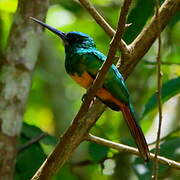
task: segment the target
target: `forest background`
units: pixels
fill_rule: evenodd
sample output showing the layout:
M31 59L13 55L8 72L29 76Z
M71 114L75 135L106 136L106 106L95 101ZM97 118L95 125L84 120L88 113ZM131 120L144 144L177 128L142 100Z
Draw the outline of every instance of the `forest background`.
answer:
M34 2L21 0L0 0L0 58L1 62L0 89L0 124L1 128L0 139L0 165L6 164L7 168L1 168L0 175L10 179L13 177L18 180L26 180L31 178L41 165L49 154L54 149L55 145L68 127L78 111L82 102L81 98L86 91L79 86L65 73L64 62L65 57L63 44L58 37L47 31L43 34L41 27L29 20L30 16L40 19L50 25L64 32L75 31L80 31L88 34L95 40L97 48L107 56L111 39L103 29L96 22L87 11L77 1L69 0L65 1L59 0L44 1L40 0ZM176 161L180 161L180 107L180 100L179 96L180 88L180 13L175 11L161 34L161 70L163 74L162 79L162 111L163 121L161 131L161 142L160 155ZM83 141L75 151L68 162L59 171L53 179L79 180L91 180L95 178L101 180L138 179L150 179L152 174L152 162L144 164L142 159L127 152L123 152L91 142ZM158 48L158 41L156 41L137 65L126 81L137 113L140 118L139 122L145 134L151 149L153 149L155 144L158 125L158 104L156 99L157 81L157 64L156 60ZM90 132L94 135L116 142L129 145L134 147L134 142L124 121L121 113L107 109L93 127ZM132 2L127 20L127 23L132 23L130 26L125 28L123 39L127 44L131 43L141 31L145 25L149 23L155 12L155 2L151 0L137 0ZM123 1L107 0L93 0L92 3L95 7L111 26L116 29L120 11ZM158 173L160 179L180 179L180 171L173 167L160 164ZM22 63L18 56L25 57L26 61ZM122 52L118 51L115 56L120 56ZM21 114L23 114L23 125L22 122ZM16 138L20 133L20 139ZM2 122L5 118L6 123ZM160 2L162 5L165 1Z

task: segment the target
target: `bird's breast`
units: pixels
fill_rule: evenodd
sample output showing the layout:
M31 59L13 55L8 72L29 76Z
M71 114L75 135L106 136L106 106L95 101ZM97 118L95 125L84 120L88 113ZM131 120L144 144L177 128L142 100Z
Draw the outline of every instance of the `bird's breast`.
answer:
M101 88L97 91L96 96L99 98L107 105L114 110L118 111L119 109L120 111L121 104L122 106L121 102L112 95L110 91L109 93L105 88ZM76 74L76 73L71 75L72 79L74 79L78 84L86 89L88 89L93 82L93 80L92 76L87 73L88 72L84 72L80 75Z
M71 78L75 80L76 82L77 83L81 86L87 89L92 84L93 80L93 78L86 72L84 72L80 75L76 74L76 73L72 75L71 74Z

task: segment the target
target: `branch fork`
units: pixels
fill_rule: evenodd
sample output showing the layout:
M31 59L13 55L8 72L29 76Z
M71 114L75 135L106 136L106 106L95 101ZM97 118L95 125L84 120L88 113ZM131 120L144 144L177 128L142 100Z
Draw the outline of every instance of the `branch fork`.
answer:
M107 59L103 65L96 78L85 99L85 101L82 105L77 115L71 125L67 130L53 151L33 177L32 180L40 179L45 180L51 179L51 178L64 164L66 162L77 147L84 139L86 135L88 140L92 139L92 135L87 136L90 129L95 123L104 111L106 106L97 99L94 101L93 105L89 108L90 103L99 87L101 87L102 82L105 75L112 62L114 56L119 44L122 54L122 66L119 67L125 79L127 78L137 64L151 46L157 37L157 33L154 29L156 23L154 17L148 26L144 28L136 39L128 46L121 38L125 27L126 18L131 0L125 0L122 8L120 16L116 33L113 29L98 12L88 0L79 0L83 7L85 7L90 14L109 36L114 37L110 47ZM179 9L180 1L169 0L165 0L159 11L160 25L160 31L162 31L169 20ZM123 145L125 150L131 149L134 153L134 154L138 155L138 151L134 148L125 146ZM177 164L172 167L180 168L180 164L176 162L173 163ZM172 160L166 161L166 164L173 164ZM167 159L162 157L162 158L158 156L158 159ZM155 155L151 154L152 160Z

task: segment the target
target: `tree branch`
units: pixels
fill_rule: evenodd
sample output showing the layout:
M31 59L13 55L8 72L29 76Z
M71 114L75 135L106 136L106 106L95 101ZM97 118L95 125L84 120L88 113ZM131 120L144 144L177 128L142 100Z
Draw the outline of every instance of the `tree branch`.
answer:
M88 117L84 114L88 115L91 110L94 106L88 111L90 104L99 88L102 86L103 80L108 70L112 64L112 59L114 58L118 45L118 44L122 37L125 26L126 18L131 0L125 0L122 9L118 23L118 27L114 37L111 43L106 61L103 64L96 78L93 83L92 87L88 90L85 100L81 106L79 111L73 121L73 123L66 132L54 150L36 173L32 179L44 179L42 180L50 179L57 171L66 161L74 150L84 138L84 137L96 121L98 117L94 116L96 117L90 122L87 121ZM97 114L97 116L101 115L102 111L99 111L101 112ZM97 101L93 104L95 104L99 103L99 101ZM104 109L104 106L102 106L102 109ZM86 122L87 124L89 126L86 126ZM95 112L92 113L95 115ZM83 118L85 117L86 119ZM80 133L81 130L81 135Z
M88 136L84 138L88 141L89 141L105 146L109 147L110 148L115 149L122 152L127 152L131 154L133 154L139 156L140 156L140 154L138 150L139 149L137 149L133 147L118 143L113 142L96 136L89 134L90 135L86 135ZM180 169L180 163L169 159L161 156L157 156L157 159L159 163L164 164L176 169ZM150 154L149 158L154 161L155 154L151 153Z
M110 42L110 46L106 61L104 62L97 75L91 87L88 89L87 94L85 98L85 100L80 109L74 120L75 121L77 121L83 117L88 110L89 107L95 95L99 88L101 88L106 74L113 62L112 60L114 59L116 51L117 51L118 44L120 41L122 37L124 30L126 21L126 17L128 13L129 7L131 3L131 0L125 0L120 14L117 30L113 39L111 43Z
M33 180L41 179L44 180L49 179L53 175L56 170L57 172L57 168L61 168L65 162L66 162L73 152L81 142L86 135L87 133L97 120L103 112L104 111L106 106L102 104L99 100L96 100L92 106L90 107L85 116L77 121L73 121L72 125L67 130L62 138L60 143L56 146L55 150L54 150L36 173L32 179ZM171 13L169 12L169 6L165 6L166 10L166 12L164 9L164 13L160 15L162 19L163 17L169 17L165 21L164 26L168 23L169 19L173 16L178 9L179 8L172 6L175 8L170 8L173 12ZM134 68L137 63L130 69L129 68L130 65L126 63L124 66L120 66L121 71L124 77L127 78L130 73ZM142 57L145 53L145 51L138 51L138 52L135 57L136 58L131 57L131 61L132 59L137 61L138 57ZM134 50L135 52L135 48L130 47ZM173 0L171 0L172 1L173 5L174 4ZM144 46L144 44L140 47ZM137 45L133 47L137 47ZM165 1L170 1L168 0Z
M125 79L128 77L133 70L137 64L150 48L156 39L157 37L157 33L155 16L153 16L153 17L149 24L146 25L141 32L137 37L130 45L126 45L125 41L121 41L120 46L120 47L122 54L122 61L119 68ZM165 0L161 7L160 8L159 13L160 31L162 32L163 30L170 20L180 8L180 0L175 0L177 1L171 0ZM79 0L83 7L85 7L94 20L99 24L108 35L112 37L114 35L115 31L105 20L100 14L88 0Z
M79 0L79 1L81 4L89 13L94 19L102 28L110 37L113 37L115 35L115 31L106 21L95 8L92 4L92 3L89 2L89 0Z
M79 0L79 1L81 4L89 13L93 18L100 26L110 37L113 37L115 35L115 31L106 21L100 14L92 4L92 3L89 2L89 0ZM122 54L127 56L129 53L128 47L125 42L121 39L119 45L119 46L121 50Z
M60 141L57 145L54 150L45 161L33 177L32 180L47 180L54 175L54 172L58 169L60 169L69 158L74 151L77 147L83 140L87 133L90 129L95 123L101 115L102 113L105 109L105 105L104 105L98 100L97 99L94 103L83 118L78 121L73 121L72 125L68 128L64 135L62 136Z
M152 179L157 180L158 178L158 170L159 168L158 157L160 150L160 137L161 133L162 119L162 110L161 93L161 83L162 85L161 79L162 75L161 70L161 35L159 23L160 23L159 20L159 0L156 0L156 10L155 14L156 20L156 24L158 40L158 45L157 58L156 56L157 62L157 98L159 114L159 119L157 135L156 145L155 152L154 161L153 166Z
M27 149L28 147L36 143L48 135L47 133L43 132L41 134L33 138L26 143L24 144L19 148L17 153L20 153Z
M179 67L180 63L176 62L167 62L161 61L161 65L178 65ZM153 62L146 60L142 62L145 64L150 65L157 65L157 62Z
M150 48L158 36L158 32L156 26L156 18L154 14L149 24L145 26L141 32L133 42L129 45L128 46L129 51L130 49L131 54L129 59L122 64L120 68L122 73L124 74L124 78L126 79L133 70L137 64ZM159 14L158 18L160 30L160 32L162 32L169 21L176 13L180 8L180 0L165 0L163 4L161 6L159 10ZM128 70L127 68L128 66Z

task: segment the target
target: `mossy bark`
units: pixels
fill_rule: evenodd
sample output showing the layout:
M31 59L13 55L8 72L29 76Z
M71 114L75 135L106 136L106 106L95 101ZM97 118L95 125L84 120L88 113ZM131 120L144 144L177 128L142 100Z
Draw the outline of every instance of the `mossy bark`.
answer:
M47 11L48 5L48 0L37 0L32 2L31 0L19 0L18 8L16 13L14 17L14 21L12 26L7 48L1 67L0 76L0 175L1 179L6 180L13 179L13 171L16 157L17 137L19 136L21 128L23 116L27 99L31 85L31 80L32 72L36 63L39 49L40 45L40 34L42 31L41 27L38 26L34 23L29 20L29 17L32 16L40 19L44 19Z

